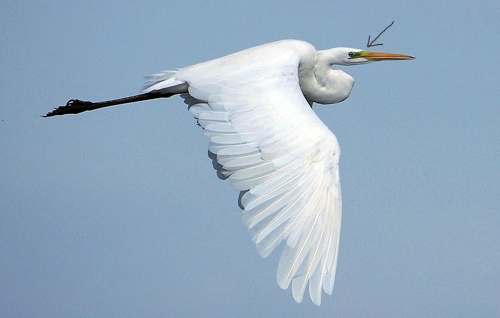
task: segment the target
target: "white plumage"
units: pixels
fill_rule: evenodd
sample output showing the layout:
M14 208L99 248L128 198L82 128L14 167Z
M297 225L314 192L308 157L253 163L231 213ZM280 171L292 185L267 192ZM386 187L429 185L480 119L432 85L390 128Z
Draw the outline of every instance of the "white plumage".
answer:
M261 256L266 258L280 243L285 242L277 272L277 283L284 290L291 285L294 299L300 303L307 287L313 303L320 306L322 290L331 295L333 289L337 260L342 209L339 169L340 149L336 138L312 110L313 103L332 104L347 99L354 83L353 78L341 71L331 69L332 64L353 65L386 59L412 59L409 56L361 51L357 49L339 48L317 51L309 43L293 40L286 40L263 45L210 61L173 71L167 71L148 77L143 94L116 100L96 103L71 100L46 116L74 113L136 101L180 94L209 141L209 153L220 179L229 180L233 188L240 191L239 205L243 210L242 217Z
M245 192L240 199L240 206L244 208L243 219L261 256L266 257L283 241L287 241L279 263L277 278L280 288L287 289L291 282L294 299L298 302L302 300L307 283L313 303L319 305L321 301L321 288L330 295L333 288L340 230L341 208L341 197L338 170L340 150L336 138L311 109L299 86L299 65L304 56L314 58L316 51L310 45L296 41L274 43L247 50L219 59L182 69L175 73L161 73L145 92L168 90L173 83L185 83L189 84L188 95L182 95L209 140L209 149L219 166L219 175L228 179L236 190ZM271 49L275 54L268 54Z

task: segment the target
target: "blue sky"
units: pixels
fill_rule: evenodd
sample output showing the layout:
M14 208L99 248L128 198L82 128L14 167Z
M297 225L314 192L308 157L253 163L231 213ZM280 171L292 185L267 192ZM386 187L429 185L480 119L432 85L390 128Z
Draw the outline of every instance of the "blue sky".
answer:
M416 3L359 1L253 1L248 3L203 1L135 1L41 2L0 1L0 25L0 251L0 317L396 317L498 317L500 313L500 115L499 98L500 2L421 1ZM414 55L416 60L342 68L357 80L350 98L341 104L314 108L338 138L342 149L341 176L343 195L343 222L336 283L333 296L323 295L322 306L316 307L307 299L296 305L289 291L278 288L275 277L279 253L260 259L241 220L236 191L217 179L207 156L207 142L179 97L147 102L71 116L43 119L39 116L72 98L97 101L135 94L141 89L144 75L197 63L270 41L291 38L308 41L319 49L341 46L365 48L368 35L375 36L392 21L396 23L379 38L377 50Z

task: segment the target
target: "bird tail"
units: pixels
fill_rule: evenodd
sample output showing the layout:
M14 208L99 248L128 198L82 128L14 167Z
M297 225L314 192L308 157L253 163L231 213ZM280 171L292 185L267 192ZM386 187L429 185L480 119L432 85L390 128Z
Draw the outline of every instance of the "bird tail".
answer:
M156 92L164 94L178 94L187 92L187 88L188 86L186 82L179 80L175 78L177 71L168 70L153 75L147 76L145 80L144 87L142 91L144 93Z

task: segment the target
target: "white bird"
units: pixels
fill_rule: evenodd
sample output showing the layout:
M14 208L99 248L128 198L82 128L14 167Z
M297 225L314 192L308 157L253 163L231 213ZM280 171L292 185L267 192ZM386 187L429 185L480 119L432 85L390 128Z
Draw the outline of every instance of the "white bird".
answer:
M341 223L342 204L339 177L339 160L340 150L336 137L318 117L312 109L313 103L330 104L342 102L349 97L355 80L343 71L331 69L332 65L354 65L383 60L406 60L414 58L406 55L371 52L343 47L316 51L310 43L294 40L284 40L255 47L217 59L172 71L166 71L149 77L142 94L114 100L94 103L89 101L73 100L49 113L45 117L81 112L109 106L180 94L209 140L209 156L213 161L219 178L230 181L233 188L240 191L238 206L243 210L242 217L261 256L266 258L280 243L285 242L277 271L277 283L284 290L291 285L294 301L301 302L307 286L312 303L320 306L322 290L331 295L335 278Z

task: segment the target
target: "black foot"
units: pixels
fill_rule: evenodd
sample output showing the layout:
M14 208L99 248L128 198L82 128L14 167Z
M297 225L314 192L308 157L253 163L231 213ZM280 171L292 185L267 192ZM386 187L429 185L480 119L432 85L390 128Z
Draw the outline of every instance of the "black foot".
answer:
M69 100L65 106L60 106L52 111L41 117L49 117L58 115L73 114L77 114L88 110L92 110L93 108L94 103L93 103L89 101L83 101L76 99L71 99L73 100Z
M42 117L50 117L58 115L73 114L77 114L83 112L102 108L112 106L147 100L155 99L160 98L166 98L176 94L172 93L168 93L150 92L137 95L131 96L110 100L97 102L83 101L76 99L69 100L65 106L60 106Z

